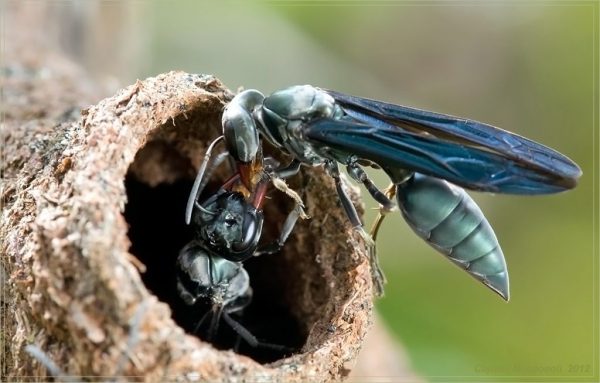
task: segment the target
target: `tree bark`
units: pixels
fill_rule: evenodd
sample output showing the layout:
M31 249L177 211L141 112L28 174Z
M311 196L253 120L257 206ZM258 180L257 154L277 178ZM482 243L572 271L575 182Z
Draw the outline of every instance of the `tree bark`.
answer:
M208 143L220 134L220 113L233 94L212 76L172 72L141 81L78 113L77 105L93 98L93 92L84 91L85 75L58 56L49 59L50 52L37 51L34 59L24 59L8 47L3 75L5 118L2 134L4 138L2 248L3 269L4 363L2 375L12 381L47 375L46 367L23 350L30 343L37 347L67 375L81 377L135 377L147 381L171 380L176 377L191 380L329 381L342 379L348 372L348 365L355 357L372 319L371 282L363 245L348 226L343 212L338 208L335 187L321 169L304 169L290 186L300 191L312 220L299 223L283 253L266 257L251 279L253 286L262 285L262 298L285 308L296 325L301 347L293 355L263 365L232 351L219 351L197 337L185 333L172 318L172 308L150 292L143 279L156 259L176 261L177 249L174 244L172 253L139 255L129 251L151 238L131 238L136 226L144 225L134 213L128 214L126 207L145 197L132 191L135 185L151 188L193 179ZM275 191L265 207L266 235L276 233L292 203ZM160 201L174 209L181 204L181 199ZM160 207L145 205L146 213ZM265 321L278 320L266 313ZM166 234L162 241L168 243L172 238ZM358 205L357 193L350 193Z
M2 315L2 380L30 381L63 374L62 380L86 378L94 380L122 379L146 381L184 380L195 381L338 381L348 376L372 321L372 286L363 242L349 227L331 179L319 168L304 168L289 185L301 194L311 219L298 224L281 254L263 256L249 267L257 305L255 322L263 321L262 338L277 336L298 346L293 354L260 362L232 351L220 351L182 328L180 306L169 294L174 276L168 275L186 235L182 226L186 194L209 143L221 133L220 115L233 94L213 76L171 72L140 81L99 102L103 91L90 81L83 71L45 44L41 31L17 26L42 25L46 20L41 3L27 9L12 3L2 9L10 25L6 29L1 81L3 93L2 156L2 265L0 272ZM286 196L273 190L265 206L265 239L275 238L292 204ZM394 376L406 369L400 360L377 372L363 367L358 376ZM393 346L378 341L368 347L368 353L396 355ZM362 206L355 188L347 187L355 205ZM220 181L229 175L219 171L214 177ZM267 308L278 306L284 317ZM247 354L260 361L252 349Z

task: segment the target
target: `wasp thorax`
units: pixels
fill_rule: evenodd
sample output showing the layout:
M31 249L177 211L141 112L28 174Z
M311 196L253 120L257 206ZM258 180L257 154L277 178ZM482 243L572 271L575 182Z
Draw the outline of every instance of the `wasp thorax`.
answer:
M305 120L313 118L324 117L330 116L333 112L335 103L332 97L319 89L309 85L303 85L290 87L280 91L275 92L266 98L263 103L263 107L285 119L296 119Z

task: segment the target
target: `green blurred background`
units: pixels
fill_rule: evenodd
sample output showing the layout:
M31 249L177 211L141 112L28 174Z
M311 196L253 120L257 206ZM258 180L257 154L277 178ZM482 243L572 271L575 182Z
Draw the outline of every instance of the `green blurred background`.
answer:
M397 213L386 221L379 238L379 249L388 280L385 298L377 301L377 307L389 327L406 348L415 369L429 381L597 381L598 377L598 156L598 2L372 2L195 2L73 2L51 2L58 17L83 20L77 25L62 24L54 31L62 46L110 89L134 83L136 79L175 69L214 74L230 87L257 88L267 93L289 85L308 83L349 93L476 119L519 133L557 149L573 158L585 172L576 190L560 195L533 197L473 194L495 229L507 259L511 277L511 300L508 304L464 274L417 238ZM375 178L382 187L387 181L379 173ZM369 226L375 214L371 211L365 220Z

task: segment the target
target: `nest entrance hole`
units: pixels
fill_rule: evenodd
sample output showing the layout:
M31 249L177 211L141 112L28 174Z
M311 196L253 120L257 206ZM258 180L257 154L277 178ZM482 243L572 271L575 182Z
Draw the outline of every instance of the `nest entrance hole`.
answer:
M130 252L147 267L142 277L147 288L160 299L171 307L173 319L187 332L204 340L205 333L195 334L196 325L208 307L186 305L177 293L175 263L180 249L193 238L193 230L184 223L184 212L195 174L195 170L188 159L177 151L173 145L162 141L151 141L138 152L125 180L127 203L124 214L129 226L128 236L131 242ZM249 273L253 294L252 302L244 311L242 316L233 317L261 341L288 347L299 351L307 336L304 330L308 324L299 324L292 314L294 301L286 298L285 289L290 286L290 278L297 274L294 264L278 254L249 259L243 265ZM237 351L262 363L272 362L290 354L261 347L252 348L245 341L238 342L237 334L222 320L219 325L218 332L211 342L219 349L230 349L239 344ZM277 235L271 218L285 219L281 217L269 217L265 223L263 243L267 243ZM201 198L206 198L218 188L223 179L216 174Z

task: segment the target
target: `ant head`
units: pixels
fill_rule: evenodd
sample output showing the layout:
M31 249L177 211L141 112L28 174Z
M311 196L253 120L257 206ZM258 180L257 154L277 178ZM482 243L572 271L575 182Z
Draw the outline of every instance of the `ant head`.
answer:
M263 222L263 216L262 212L246 201L243 195L237 192L224 191L206 201L203 205L203 210L198 209L194 217L195 225L198 235L212 250L228 260L237 262L242 261L252 256L256 249L262 232Z

